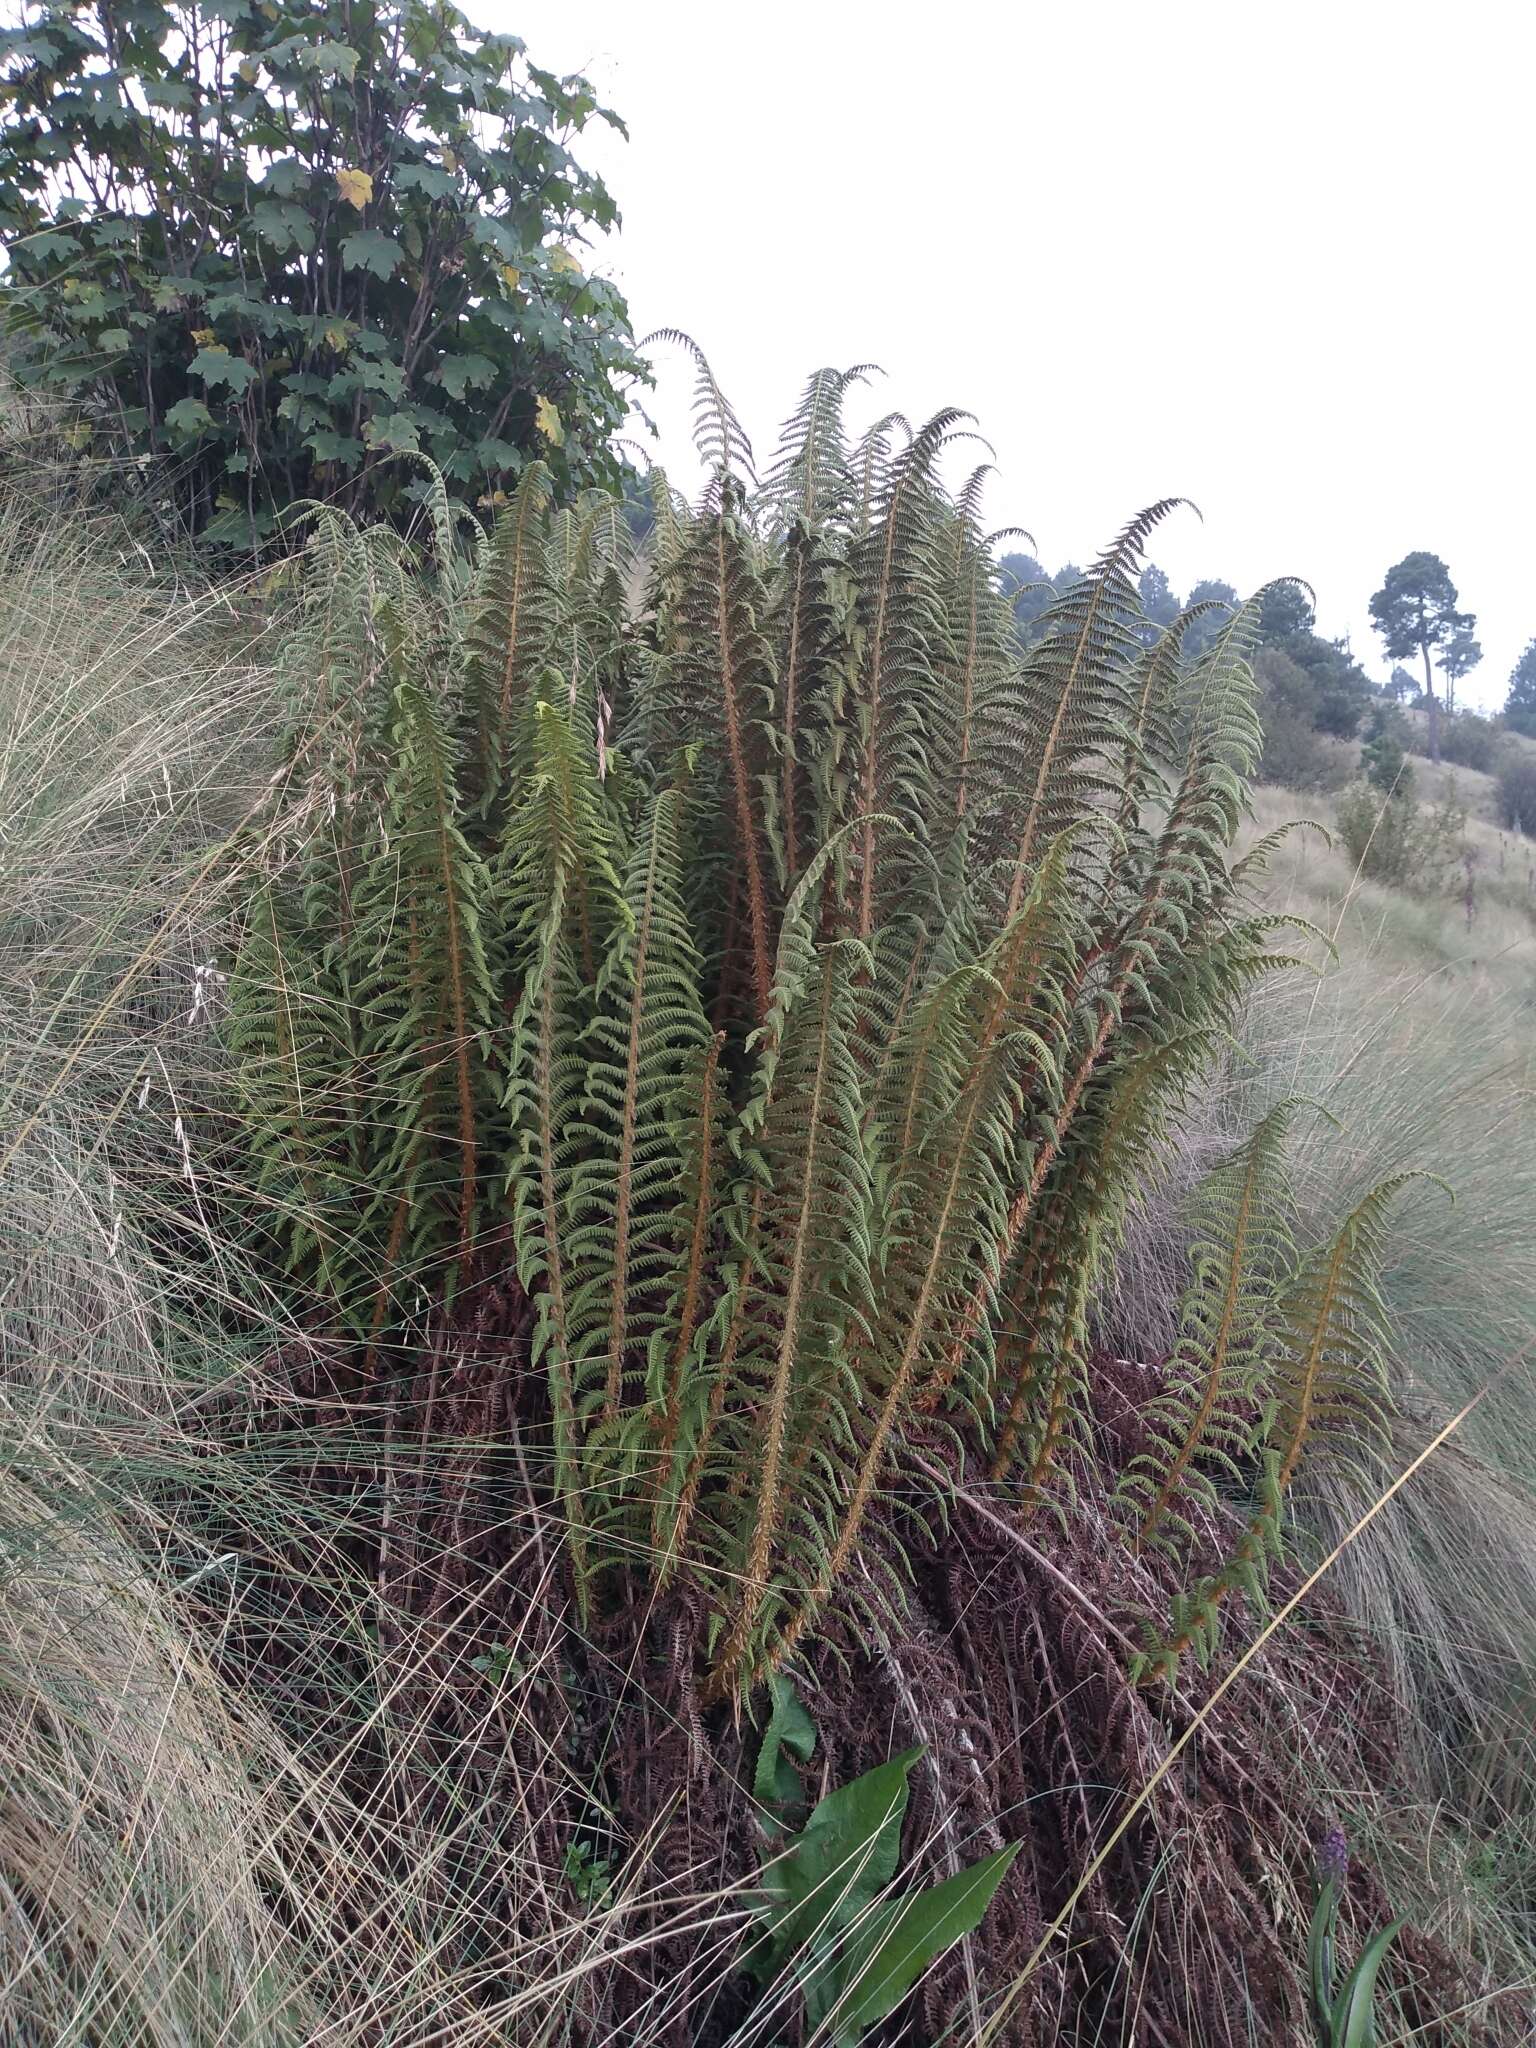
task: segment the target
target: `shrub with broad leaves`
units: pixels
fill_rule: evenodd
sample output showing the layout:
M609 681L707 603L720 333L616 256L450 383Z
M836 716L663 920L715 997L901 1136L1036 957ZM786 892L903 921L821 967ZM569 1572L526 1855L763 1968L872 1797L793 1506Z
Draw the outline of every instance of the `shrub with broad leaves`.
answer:
M247 549L269 541L287 504L318 496L355 512L399 518L422 488L422 454L439 466L456 496L495 501L536 455L563 487L615 479L610 437L625 408L620 386L637 368L624 298L592 270L584 239L618 220L612 195L571 153L590 123L621 125L581 77L559 78L532 63L517 37L478 33L455 8L402 0L362 10L341 0L130 0L84 7L45 0L0 36L0 229L7 235L6 342L16 378L78 409L78 445L135 457L166 457L178 515L206 537Z

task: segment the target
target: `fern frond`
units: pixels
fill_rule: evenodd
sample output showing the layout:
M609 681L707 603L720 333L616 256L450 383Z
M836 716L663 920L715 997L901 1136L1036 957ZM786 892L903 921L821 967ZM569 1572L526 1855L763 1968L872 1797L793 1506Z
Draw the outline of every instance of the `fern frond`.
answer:
M357 1175L349 1169L346 1050L329 983L312 936L290 915L270 881L252 897L228 990L226 1042L235 1062L237 1093L248 1160L244 1178L259 1201L258 1230L279 1245L284 1270L335 1300L347 1301L357 1284L345 1256L357 1229Z
M1124 1051L1098 1075L1067 1140L1040 1150L1053 1161L1028 1234L1016 1254L1018 1277L1009 1288L1015 1327L1000 1332L998 1382L1004 1405L990 1472L996 1481L1008 1475L1021 1448L1028 1450L1027 1503L1034 1506L1076 1425L1081 1409L1081 1373L1087 1350L1088 1299L1120 1244L1126 1211L1156 1158L1169 1123L1212 1054L1214 1033L1197 1030Z
M852 849L856 900L851 923L866 942L875 928L877 905L883 913L913 880L911 864L901 859L902 846L922 847L938 803L926 736L936 727L937 656L946 639L942 570L943 512L934 479L934 465L952 423L965 415L949 410L930 419L887 468L874 521L854 542L849 563L856 584L860 659L850 704L856 729L851 812L860 828ZM887 816L902 826L902 837L882 841L876 820Z
M718 506L695 522L687 548L670 575L666 610L674 644L663 656L652 692L651 718L669 728L670 746L691 745L700 750L699 778L712 776L717 784L728 871L739 880L745 896L748 972L756 1019L765 1011L772 986L775 912L760 797L771 753L776 687L773 655L763 628L769 605L734 491L726 489Z
M845 521L855 488L843 426L843 404L849 389L875 371L875 365L862 364L843 370L822 367L808 379L797 408L781 429L779 446L763 482L762 501L773 527L786 530L796 520L813 532Z
M568 1259L585 1276L570 1298L570 1329L579 1382L584 1359L602 1359L601 1416L607 1426L616 1420L635 1352L642 1366L658 1311L654 1297L670 1287L675 1238L676 1191L683 1172L680 1092L711 1040L701 999L701 967L682 901L679 814L684 797L672 789L654 798L632 854L624 890L628 916L616 924L596 984L596 1014L585 1035L589 1061L581 1111L593 1148L575 1169L569 1193Z
M880 1282L867 1339L859 1351L860 1368L876 1404L862 1419L854 1441L855 1457L846 1475L833 1463L828 1470L832 1520L813 1554L819 1567L808 1589L782 1621L769 1654L774 1662L791 1653L800 1636L814 1623L853 1555L905 1420L923 1386L943 1367L949 1328L972 1283L975 1247L993 1240L1007 1200L1003 1174L1014 1112L1014 1072L1021 1050L1000 1034L977 1060L951 1113L942 1144L931 1143L908 1162L892 1190L881 1233ZM715 1690L725 1690L738 1674L723 1662L714 1679Z
M442 709L412 675L404 676L395 691L394 760L387 782L383 830L360 893L354 984L363 1019L363 1056L375 1076L373 1114L388 1137L377 1204L391 1206L403 1196L412 1208L407 1265L418 1276L445 1263L464 1280L473 1262L483 1195L479 1158L489 1100L488 1037L496 1001L484 927L489 874L465 836L454 744Z
M499 884L510 915L509 947L522 984L510 1036L504 1105L513 1143L507 1177L519 1280L535 1304L534 1363L546 1366L554 1418L557 1485L576 1532L587 1520L577 1409L578 1333L572 1322L572 1296L583 1275L573 1271L567 1239L572 1194L588 1137L579 1115L589 1070L585 1043L599 958L632 919L616 865L622 855L603 805L593 763L572 729L570 706L539 702L532 727L533 761L525 798L511 820Z
M669 1544L669 1513L679 1519L682 1472L698 1448L698 1431L690 1427L689 1379L718 1378L702 1370L697 1351L713 1308L712 1236L718 1224L726 1176L725 1099L719 1060L726 1035L717 1031L702 1050L694 1076L686 1075L676 1097L677 1142L682 1164L672 1231L681 1250L669 1298L649 1338L648 1395L656 1433L652 1546L658 1556L675 1550L676 1519Z
M863 948L848 940L816 950L808 970L784 996L771 1087L760 1107L747 1160L763 1191L738 1364L750 1401L731 1435L731 1454L750 1477L751 1512L741 1560L742 1601L720 1651L721 1671L735 1675L759 1629L784 1521L806 1509L806 1498L786 1498L785 1469L797 1445L820 1433L847 1434L846 1412L853 1390L841 1387L847 1350L864 1319L872 1289L870 1170L859 1118L859 1071L852 1044L857 1012L855 982L869 964Z
M1018 906L1035 853L1102 794L1115 795L1100 765L1106 742L1125 732L1130 706L1126 675L1141 646L1134 629L1141 612L1132 573L1155 526L1185 500L1165 499L1146 509L1127 525L1080 583L1050 608L1042 622L1044 636L1026 659L1019 714L1025 744L1010 913Z
M699 345L681 329L661 327L639 344L641 352L658 341L682 349L693 361L696 379L693 409L695 446L702 461L716 478L727 477L755 481L751 443Z
M821 844L833 828L837 812L836 786L844 772L842 728L845 701L858 656L854 586L839 552L820 530L797 512L788 523L784 545L785 574L774 620L778 684L778 709L773 738L778 757L777 774L768 781L767 828L776 848L782 886L793 889L808 848Z
M941 721L936 736L943 749L947 788L942 813L958 821L978 813L989 815L1002 802L1017 764L1016 693L1018 650L1011 605L1002 597L989 548L962 513L954 522L953 560L946 587L949 615L948 658L942 665Z
M1138 1540L1144 1547L1167 1541L1188 1528L1178 1507L1185 1493L1209 1507L1215 1502L1208 1469L1236 1478L1239 1457L1249 1451L1262 1402L1261 1372L1272 1331L1277 1292L1295 1259L1283 1150L1299 1103L1290 1099L1270 1110L1240 1150L1203 1180L1190 1203L1191 1278L1180 1305L1179 1332L1169 1364L1166 1387L1147 1412L1147 1431L1152 1448L1137 1458L1122 1476L1118 1492L1139 1518Z
M1387 1215L1395 1198L1412 1179L1431 1177L1403 1172L1381 1182L1354 1207L1329 1245L1309 1253L1279 1305L1277 1351L1268 1392L1276 1410L1270 1438L1278 1455L1277 1486L1284 1493L1313 1442L1331 1433L1346 1434L1357 1441L1379 1430L1388 1395L1385 1361L1389 1343L1385 1308L1377 1286L1385 1249Z
M1277 1308L1262 1384L1271 1417L1255 1509L1230 1559L1175 1602L1166 1637L1151 1638L1139 1675L1171 1675L1183 1653L1192 1648L1207 1662L1219 1643L1221 1606L1232 1592L1241 1592L1256 1605L1263 1599L1270 1559L1280 1551L1280 1523L1286 1493L1308 1451L1330 1440L1355 1445L1380 1435L1389 1398L1385 1359L1389 1341L1386 1313L1379 1290L1388 1212L1395 1198L1411 1179L1432 1177L1408 1171L1383 1180L1353 1208L1330 1243L1308 1253L1285 1288Z
M547 554L553 483L546 465L535 460L524 470L510 504L500 513L480 555L467 606L464 689L482 811L506 804L518 776L513 751L521 709L538 691L546 665L554 658L555 602Z

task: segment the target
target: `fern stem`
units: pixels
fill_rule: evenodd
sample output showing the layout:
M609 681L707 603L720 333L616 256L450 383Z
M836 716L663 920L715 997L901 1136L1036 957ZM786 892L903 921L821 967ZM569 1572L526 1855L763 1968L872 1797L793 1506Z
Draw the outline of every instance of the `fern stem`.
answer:
M572 1550L579 1586L584 1584L582 1571L584 1510L577 1467L578 1444L561 1239L563 1221L555 1175L554 1053L555 1041L555 966L552 958L545 961L539 995L539 1027L534 1061L539 1115L539 1180L545 1239L545 1287L550 1307L548 1344L550 1355L548 1374L555 1429L555 1453L559 1488L570 1524ZM557 888L552 905L551 943L558 932L564 892Z
M758 1236L761 1213L761 1188L753 1194L740 1279L707 1410L689 1461L673 1530L664 1558L660 1582L664 1583L684 1553L686 1543L697 1508L704 1476L706 1455L732 1385L732 1370L738 1353L748 1295L750 1258Z
M1010 1466L1025 1411L1037 1383L1034 1369L1040 1353L1042 1332L1038 1319L1025 1340L1003 1426L999 1433L989 1474L994 1482L1003 1478ZM1040 1287L1036 1289L1031 1285L1039 1258L1033 1249L1023 1262L1008 1298L1008 1309L1021 1325L1031 1298L1038 1302L1046 1298L1056 1270L1057 1259L1053 1256Z
M1176 1450L1145 1512L1137 1538L1137 1549L1142 1549L1154 1539L1215 1414L1224 1385L1226 1369L1238 1317L1251 1222L1262 1162L1255 1148L1244 1175L1227 1251L1227 1268L1220 1315L1198 1403Z
M1026 806L1024 824L1015 858L1015 866L1006 913L1009 920L1018 913L1029 877L1029 864L1045 814L1045 798L1051 775L1071 711L1075 708L1077 684L1085 669L1095 638L1105 585L1102 576L1095 581L1093 596L1081 627L1071 663L1062 684L1056 708L1042 748L1033 789Z
M733 648L729 569L726 545L727 515L723 508L716 521L716 599L722 697L739 844L744 865L752 946L756 1014L760 1019L768 1009L773 984L766 897L748 767Z
M619 1148L613 1198L615 1245L610 1293L607 1372L603 1411L604 1422L612 1422L620 1404L628 1309L630 1232L632 1201L631 1181L636 1133L638 1085L643 1024L646 1016L646 980L654 915L659 836L664 812L658 803L652 814L651 847L635 941L634 982L631 994L624 1085L619 1128Z
M668 1359L656 1475L656 1494L653 1515L653 1542L661 1549L660 1518L668 1491L666 1479L675 1457L682 1419L683 1372L698 1325L714 1189L714 1126L718 1063L725 1035L717 1032L711 1040L701 1076L699 1115L700 1142L696 1191L682 1291L678 1331Z
M821 1251L813 1228L823 1125L823 1106L834 1011L834 976L824 969L819 994L817 1050L811 1096L806 1113L807 1137L797 1213L789 1232L793 1248L783 1308L780 1337L763 1427L763 1459L757 1491L757 1512L745 1564L741 1605L721 1651L721 1667L733 1670L743 1657L766 1595L773 1542L781 1511L780 1469L783 1461L794 1370L801 1337L802 1304L810 1259Z
M499 782L505 766L507 736L519 663L521 616L524 598L525 562L529 546L529 524L535 510L543 510L531 491L518 491L514 517L515 521L510 598L505 623L505 645L497 707L497 723L494 748L484 763L485 785L488 792Z
M452 1016L452 1056L454 1061L459 1125L460 1197L459 1203L460 1281L468 1284L474 1256L474 1221L477 1202L478 1128L471 1060L472 1036L468 1021L463 950L462 909L457 890L458 877L446 806L449 797L439 774L439 854L443 886L443 912L449 971L448 993Z
M962 695L955 812L957 819L964 819L967 806L967 778L969 773L979 632L978 569L973 567L968 587L967 641L962 671Z
M1030 1467L1020 1514L1027 1522L1043 1501L1045 1487L1054 1467L1066 1432L1069 1413L1068 1394L1074 1382L1074 1369L1081 1361L1076 1337L1069 1334L1063 1337L1049 1373L1049 1391L1043 1428Z
M867 943L874 929L873 900L877 816L880 811L878 780L881 703L881 679L888 615L894 579L893 568L898 525L896 497L887 509L883 554L876 590L875 625L871 641L865 743L861 777L860 882L858 936Z
M1282 1495L1289 1486L1304 1453L1311 1431L1315 1398L1333 1331L1333 1316L1355 1251L1348 1225L1337 1235L1330 1255L1295 1392L1293 1416L1277 1472L1277 1488Z
M379 1336L384 1326L391 1300L391 1292L411 1212L411 1196L404 1191L397 1199L384 1257L383 1270L375 1294L364 1366L365 1376L372 1373L376 1363Z
M949 1218L972 1166L970 1144L985 1093L978 1076L971 1084L970 1101L955 1147L948 1183L933 1231L931 1250L924 1275L908 1321L905 1343L879 1409L844 1512L841 1527L820 1578L782 1630L769 1661L774 1667L792 1652L801 1635L817 1617L831 1589L850 1560L884 1464L888 1444L915 1377L917 1363L926 1339L948 1247ZM709 1695L717 1699L738 1686L739 1673L723 1654L710 1680Z
M790 605L790 627L784 662L781 737L781 799L786 889L793 889L799 870L797 791L796 718L797 712L799 651L802 634L801 616L807 572L803 557L797 549Z

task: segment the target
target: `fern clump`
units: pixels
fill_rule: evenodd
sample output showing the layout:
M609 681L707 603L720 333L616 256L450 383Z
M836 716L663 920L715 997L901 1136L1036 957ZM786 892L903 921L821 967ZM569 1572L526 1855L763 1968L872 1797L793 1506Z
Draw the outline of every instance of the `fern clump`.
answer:
M1293 963L1233 851L1260 742L1250 667L1262 592L1187 660L1184 617L1150 640L1135 586L1147 539L1177 500L1142 512L1021 642L977 514L980 475L952 495L942 471L964 416L945 412L914 432L895 415L853 443L841 416L858 371L813 376L760 486L743 429L700 359L698 434L712 477L696 507L654 475L651 535L639 554L613 502L594 493L559 508L538 464L468 556L442 502L429 562L320 514L297 643L295 728L274 853L248 903L229 1023L266 1248L323 1323L387 1371L495 1290L518 1297L581 1597L592 1602L636 1572L687 1585L709 1613L706 1700L751 1685L891 1554L865 1543L874 1510L936 1469L907 1448L946 1433L1027 1514L1066 1504L1091 1442L1095 1306L1140 1187L1258 980ZM1366 1414L1380 1393L1372 1282L1384 1189L1320 1253L1297 1252L1282 1182L1287 1109L1274 1112L1201 1194L1177 1355L1116 1497L1131 1544L1193 1560L1193 1517L1257 1470L1262 1498L1227 1582L1254 1586L1283 1492L1312 1438ZM1198 1579L1158 1656L1208 1638L1218 1593Z

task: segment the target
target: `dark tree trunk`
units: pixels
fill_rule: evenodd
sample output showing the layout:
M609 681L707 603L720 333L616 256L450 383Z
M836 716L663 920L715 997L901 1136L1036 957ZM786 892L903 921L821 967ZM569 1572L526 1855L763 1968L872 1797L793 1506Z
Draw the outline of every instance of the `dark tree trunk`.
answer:
M1425 687L1427 708L1429 757L1433 764L1440 765L1440 707L1434 691L1433 674L1428 640L1421 642L1425 674Z

